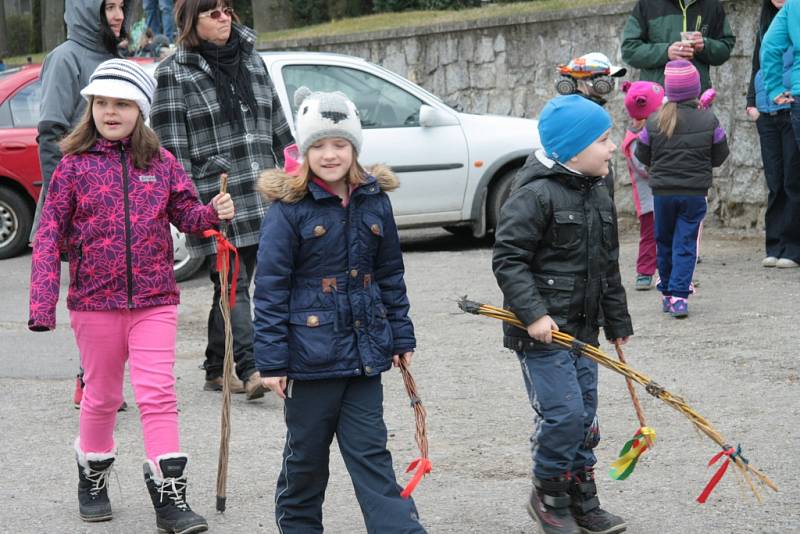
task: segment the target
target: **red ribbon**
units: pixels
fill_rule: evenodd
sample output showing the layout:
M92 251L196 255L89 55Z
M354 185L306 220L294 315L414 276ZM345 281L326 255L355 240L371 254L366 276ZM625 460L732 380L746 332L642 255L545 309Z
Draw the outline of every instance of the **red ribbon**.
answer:
M217 244L217 251L216 268L219 274L222 272L224 266L226 270L230 264L230 258L232 252L234 256L234 268L232 280L230 288L229 307L232 308L235 306L236 284L239 272L239 264L238 251L218 230L207 230L203 232L203 237L215 237Z
M724 456L726 457L724 461L712 477L700 495L697 499L697 503L704 504L711 493L725 473L736 451L735 449L731 447L714 455L708 463L709 468Z
M432 464L428 458L417 458L411 462L406 470L407 474L416 468L416 471L412 478L401 493L401 497L405 499L409 498L411 494L425 475L430 473L432 469Z

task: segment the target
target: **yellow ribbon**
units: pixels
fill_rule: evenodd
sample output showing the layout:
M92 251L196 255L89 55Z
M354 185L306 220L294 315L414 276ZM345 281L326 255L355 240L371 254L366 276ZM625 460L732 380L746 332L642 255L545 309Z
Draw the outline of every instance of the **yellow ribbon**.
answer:
M656 431L650 427L642 427L635 433L634 437L625 444L620 452L620 457L611 464L610 477L616 480L625 480L633 471L639 458L648 448L648 437L651 443L655 443Z

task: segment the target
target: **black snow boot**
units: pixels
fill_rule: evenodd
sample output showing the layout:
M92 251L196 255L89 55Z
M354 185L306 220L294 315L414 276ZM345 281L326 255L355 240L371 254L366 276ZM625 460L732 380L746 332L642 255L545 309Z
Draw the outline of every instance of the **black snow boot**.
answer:
M534 487L527 507L530 515L536 522L542 534L579 534L580 532L576 523L569 510L570 498L568 492L570 483L566 476L552 479L543 479L534 478Z
M159 469L149 460L144 463L144 477L155 510L158 533L175 534L187 534L208 531L208 524L204 518L192 511L186 500L186 491L187 481L185 471L188 458L185 454L177 453L159 456L157 460Z
M111 467L115 459L114 453L86 453L80 450L78 441L76 440L75 446L79 477L78 489L79 511L81 519L87 522L97 522L112 520L112 511L107 491L108 479Z
M593 470L588 470L575 474L570 482L569 491L571 499L570 509L582 533L587 534L613 534L625 531L627 525L623 519L602 509L597 494L597 490Z

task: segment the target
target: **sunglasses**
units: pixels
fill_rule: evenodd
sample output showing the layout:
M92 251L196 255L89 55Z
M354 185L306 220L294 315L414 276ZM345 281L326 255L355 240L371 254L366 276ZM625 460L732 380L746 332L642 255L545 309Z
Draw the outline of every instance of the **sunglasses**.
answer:
M234 14L234 9L230 7L226 7L222 8L218 8L198 14L198 17L208 17L213 20L217 20L221 18L223 14L230 18L232 18Z

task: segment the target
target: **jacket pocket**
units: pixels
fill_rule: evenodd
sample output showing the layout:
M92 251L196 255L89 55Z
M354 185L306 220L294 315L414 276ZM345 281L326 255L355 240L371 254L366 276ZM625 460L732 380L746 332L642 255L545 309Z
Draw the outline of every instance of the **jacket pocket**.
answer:
M219 175L223 173L228 173L231 171L232 167L231 161L226 157L219 155L213 155L206 159L197 169L193 171L194 176L191 177L196 180L206 178L218 179Z
M602 224L602 237L603 245L606 250L609 250L615 247L614 217L612 212L608 211L600 211L600 215Z
M553 233L554 233L553 246L557 248L565 248L570 249L576 247L581 243L585 224L585 218L583 212L579 211L573 211L563 210L554 212L554 216Z
M598 302L595 320L595 325L599 327L605 326L605 318L602 304L603 302L603 297L608 291L609 285L607 277L604 275L602 275L600 281L600 297L598 300Z
M384 223L381 217L374 213L367 211L362 216L363 227L362 225L362 233L365 244L372 255L376 252L384 235Z
M301 237L305 240L311 240L323 237L330 231L331 227L328 221L322 218L314 218L307 221L302 224L300 230Z
M333 250L326 250L334 245L326 238L332 229L332 226L328 220L322 217L316 216L305 221L300 224L300 231L301 239L300 254L298 260L298 265L323 265L327 258L332 256Z
M534 274L534 279L538 290L545 302L548 312L552 319L561 326L567 321L571 304L575 281L574 276L547 274Z
M77 254L76 265L74 275L74 286L76 290L81 288L81 283L81 269L83 261L84 251L83 243L81 240L77 245Z
M394 346L394 342L391 327L384 304L379 300L372 303L371 310L371 314L368 325L368 335L372 349L375 353L375 356L379 361L384 358L391 358Z
M296 363L290 362L290 369L296 370L309 369L317 369L329 366L337 359L337 341L334 329L334 310L310 310L299 312L290 312L289 343L290 358L297 359Z

